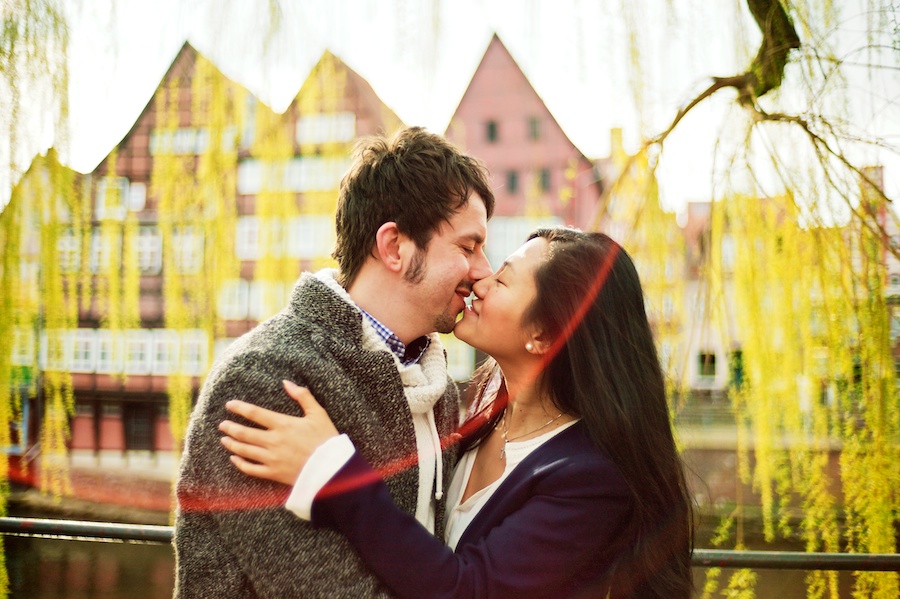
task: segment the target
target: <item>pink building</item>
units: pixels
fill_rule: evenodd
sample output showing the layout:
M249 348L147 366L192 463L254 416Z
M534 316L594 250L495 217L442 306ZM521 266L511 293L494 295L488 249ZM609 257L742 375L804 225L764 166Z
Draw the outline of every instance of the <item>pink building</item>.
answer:
M602 188L597 171L591 162L568 138L505 46L495 33L463 96L446 132L447 137L470 153L485 161L493 176L497 203L495 213L497 217L537 217L553 215L566 224L587 228L593 217Z

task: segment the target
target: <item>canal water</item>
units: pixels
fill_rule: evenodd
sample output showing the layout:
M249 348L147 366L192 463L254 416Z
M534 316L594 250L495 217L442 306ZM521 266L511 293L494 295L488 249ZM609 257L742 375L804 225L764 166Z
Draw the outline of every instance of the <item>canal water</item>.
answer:
M26 599L171 599L174 583L174 556L170 545L95 542L7 536L4 541L11 586L11 597ZM760 599L801 599L806 596L804 582L805 572L791 571L759 570L755 596ZM841 597L850 597L850 574L842 574ZM695 569L695 578L698 590L702 590L705 579L705 570ZM724 570L720 579L719 593L724 589L731 571Z
M33 599L164 599L171 599L174 586L174 558L171 546L158 544L115 543L6 536L4 542L12 598Z

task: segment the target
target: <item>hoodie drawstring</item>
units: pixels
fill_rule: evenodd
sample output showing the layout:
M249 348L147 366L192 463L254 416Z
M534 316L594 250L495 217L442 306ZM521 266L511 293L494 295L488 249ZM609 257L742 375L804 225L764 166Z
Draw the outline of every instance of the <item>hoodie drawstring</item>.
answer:
M440 501L443 496L443 463L440 436L437 428L433 409L427 412L428 421L430 426L433 445L435 453L435 500Z

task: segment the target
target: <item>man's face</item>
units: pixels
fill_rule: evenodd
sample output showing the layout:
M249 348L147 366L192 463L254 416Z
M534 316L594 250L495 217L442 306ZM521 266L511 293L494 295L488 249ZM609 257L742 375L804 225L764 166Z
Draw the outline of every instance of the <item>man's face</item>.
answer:
M441 223L425 250L417 250L404 277L429 327L429 331L448 333L453 330L458 316L465 307L465 298L469 296L475 282L493 273L484 252L487 227L486 209L483 200L473 192L466 204L446 222Z

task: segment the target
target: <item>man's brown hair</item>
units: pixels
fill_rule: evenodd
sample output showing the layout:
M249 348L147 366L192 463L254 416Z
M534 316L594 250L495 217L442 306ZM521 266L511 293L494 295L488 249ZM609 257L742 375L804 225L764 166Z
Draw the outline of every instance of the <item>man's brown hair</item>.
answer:
M377 231L385 222L395 222L400 232L412 239L418 248L425 249L437 228L467 203L471 193L477 193L484 202L488 219L493 214L494 200L487 170L481 161L465 154L441 136L430 133L420 127L409 127L399 131L391 137L375 136L361 138L356 144L350 169L341 182L336 215L336 245L332 256L337 260L340 272L339 281L345 287L351 284L375 245Z

